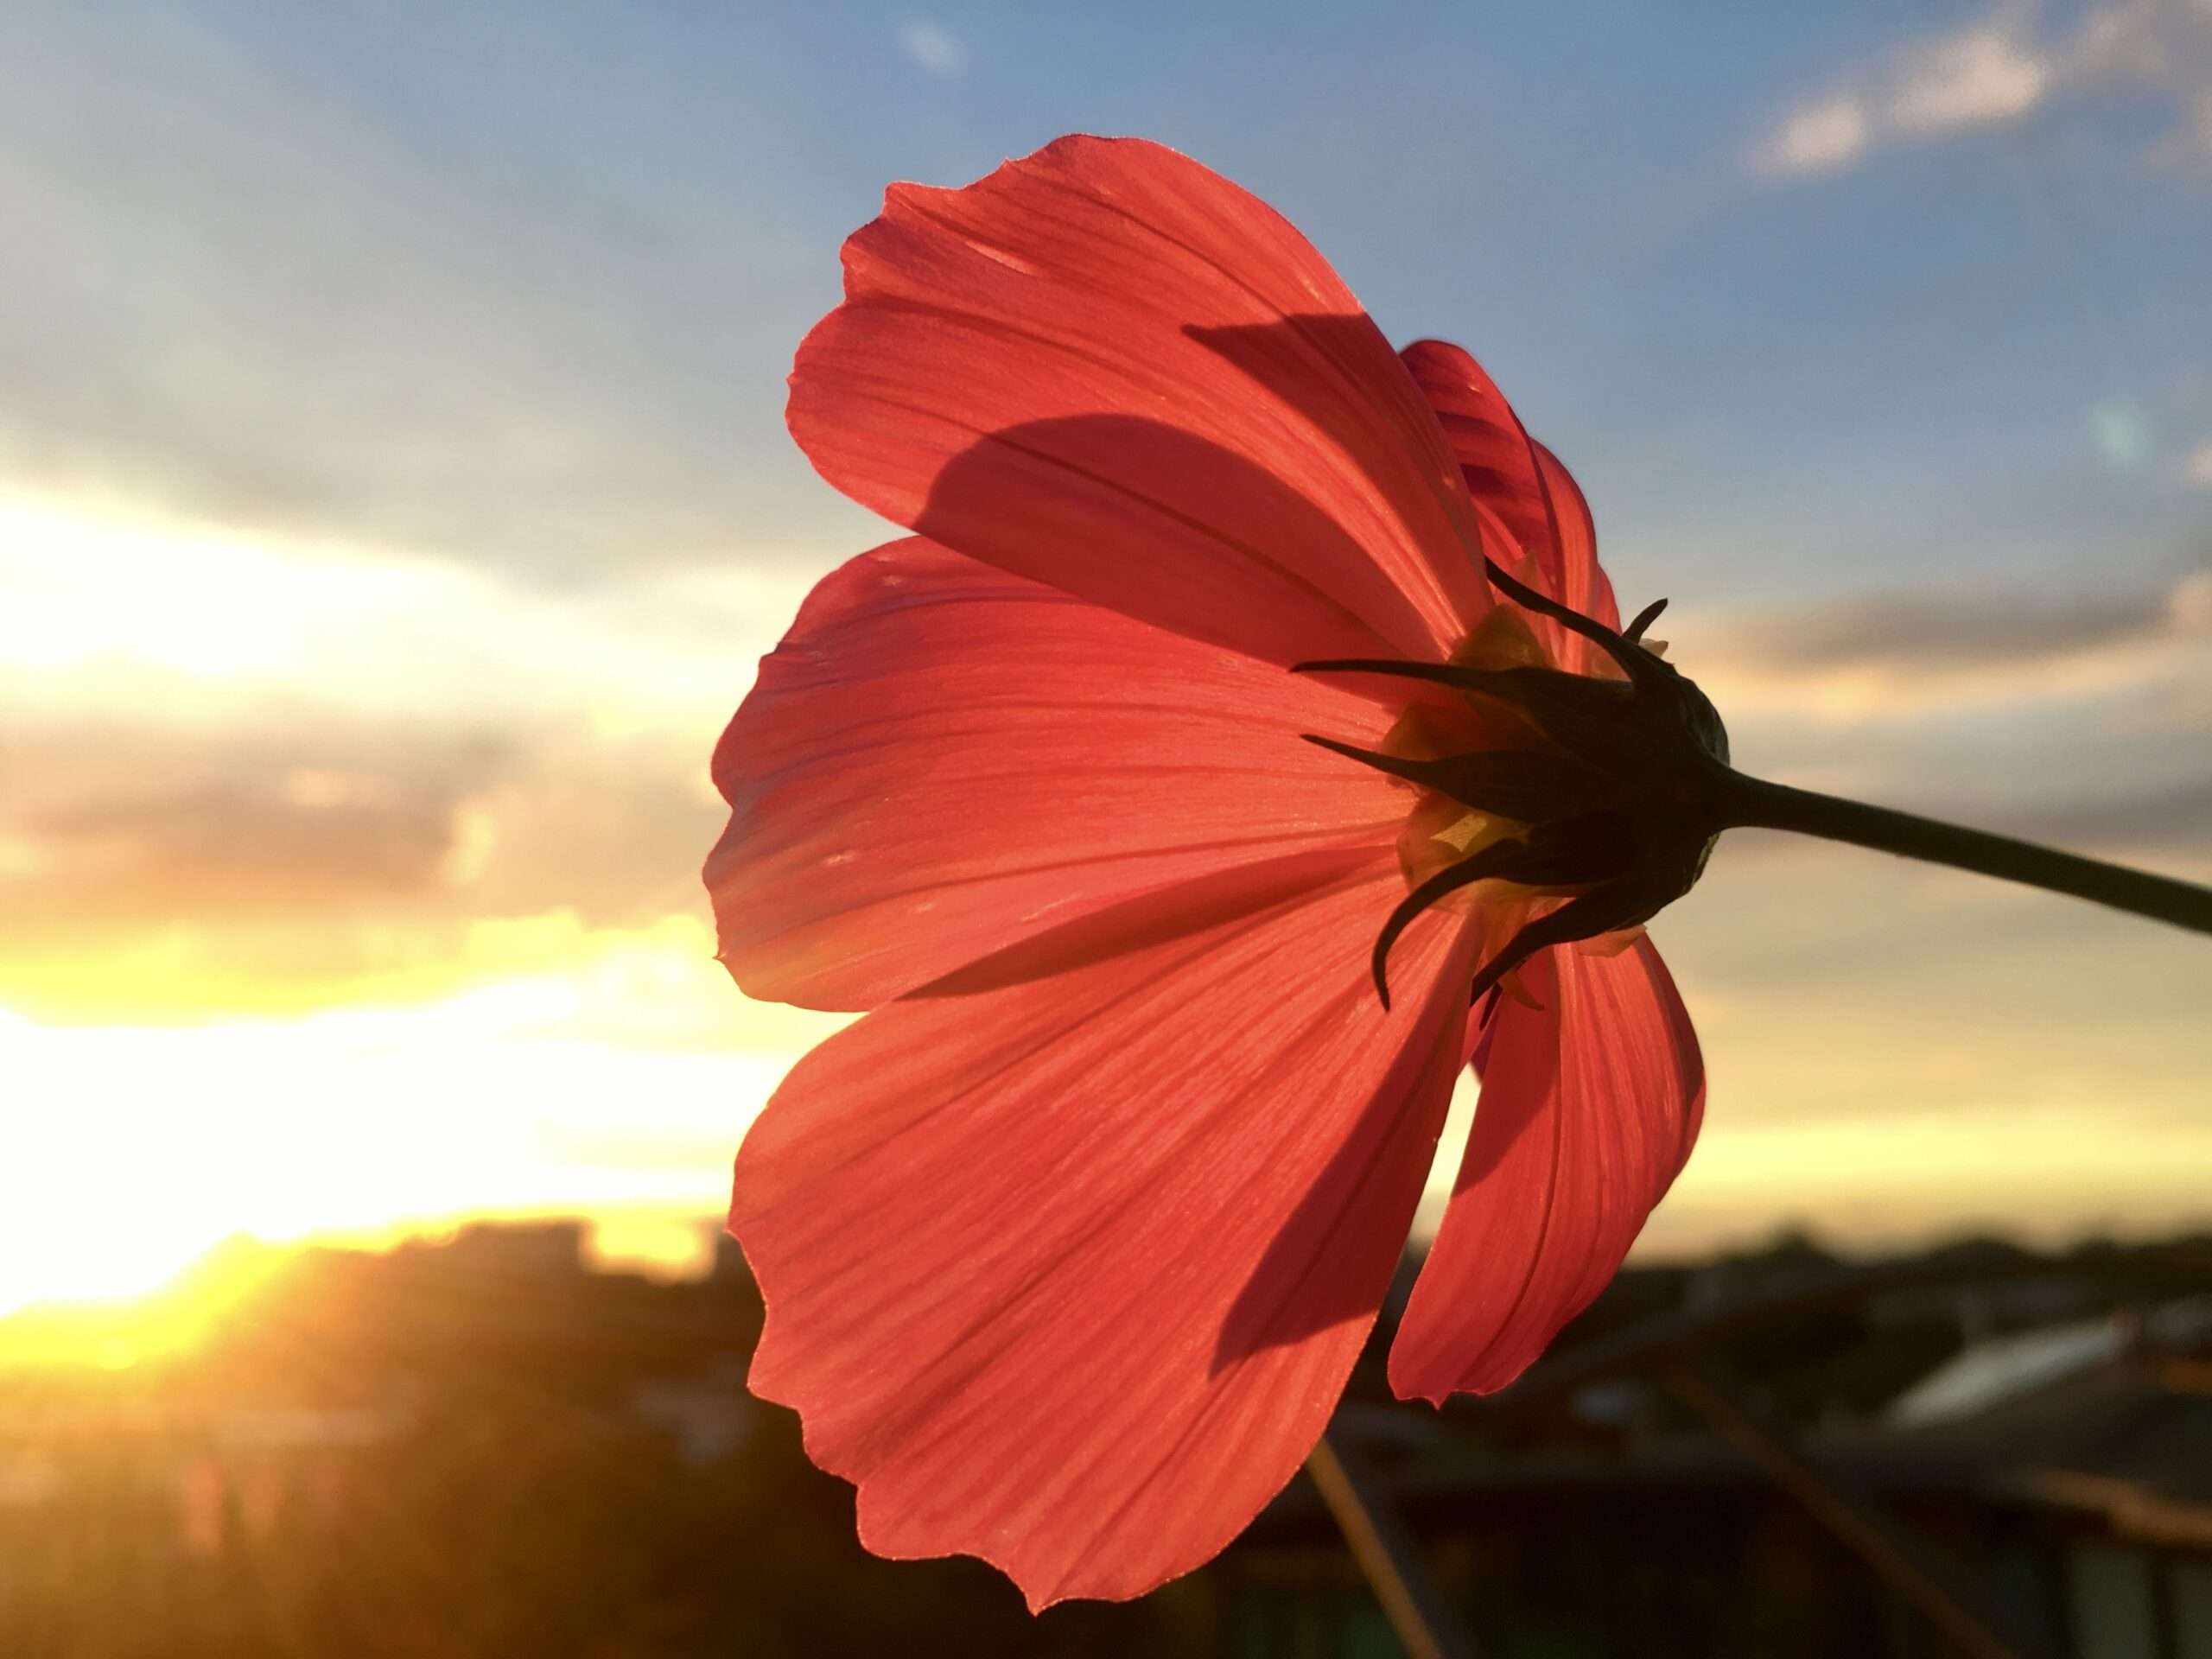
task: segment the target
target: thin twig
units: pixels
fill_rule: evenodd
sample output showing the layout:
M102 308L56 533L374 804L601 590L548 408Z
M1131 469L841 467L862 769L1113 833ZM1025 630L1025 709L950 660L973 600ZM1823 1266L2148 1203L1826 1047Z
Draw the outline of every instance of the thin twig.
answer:
M1415 1541L1357 1454L1325 1433L1309 1456L1306 1467L1410 1659L1477 1659L1472 1643L1439 1593L1420 1559Z
M1754 1408L1712 1363L1688 1354L1662 1374L1673 1391L1702 1416L1713 1429L1745 1454L1814 1518L1971 1659L2025 1659L2022 1651L1995 1631L1899 1527L1829 1479L1800 1453L1788 1431Z

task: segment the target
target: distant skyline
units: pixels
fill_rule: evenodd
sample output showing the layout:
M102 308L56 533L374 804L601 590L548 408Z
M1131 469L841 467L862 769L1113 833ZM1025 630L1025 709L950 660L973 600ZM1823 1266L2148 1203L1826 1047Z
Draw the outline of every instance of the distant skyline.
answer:
M0 1071L19 1105L0 1172L0 1304L138 1287L228 1232L375 1231L487 1211L604 1212L639 1240L720 1205L736 1139L785 1066L837 1020L745 1001L715 965L697 868L721 822L705 756L811 582L892 532L817 480L781 427L791 349L838 295L837 245L899 177L960 184L1069 129L1141 133L1179 146L1275 204L1329 257L1395 341L1435 334L1472 349L1586 486L1624 602L1669 595L1670 657L1714 696L1747 768L2212 880L2212 13L2198 0L1790 8L1034 8L66 5L34 0L0 56L0 198L13 231L0 325ZM2046 1240L2090 1229L2150 1233L2212 1217L2212 950L2177 931L1868 855L1738 834L1656 930L1700 1026L1713 1081L1707 1133L1647 1248L1677 1254L1799 1220L1845 1246L1973 1226Z

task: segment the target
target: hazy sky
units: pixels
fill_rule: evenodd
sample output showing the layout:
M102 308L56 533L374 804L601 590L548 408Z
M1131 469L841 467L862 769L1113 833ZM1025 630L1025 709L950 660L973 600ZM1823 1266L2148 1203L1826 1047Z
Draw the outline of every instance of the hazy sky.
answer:
M2212 4L2155 0L2063 6L1028 7L90 4L12 6L0 38L0 1036L10 1145L0 1160L0 1299L136 1285L224 1232L370 1229L480 1210L588 1206L624 1220L620 1248L669 1248L664 1220L717 1207L735 1139L789 1060L836 1021L744 1002L715 966L696 868L721 822L705 754L810 582L889 532L818 481L781 428L791 349L838 294L837 245L897 177L957 184L1069 129L1145 134L1179 146L1273 201L1328 255L1395 340L1438 334L1473 349L1586 485L1624 609L1665 593L1673 658L1713 694L1751 769L2212 878ZM1847 850L1736 836L1656 929L1703 1033L1713 1081L1707 1138L1649 1239L1681 1250L1802 1218L1847 1242L1980 1224L2044 1235L2206 1220L2212 1140L2212 949L2153 925Z

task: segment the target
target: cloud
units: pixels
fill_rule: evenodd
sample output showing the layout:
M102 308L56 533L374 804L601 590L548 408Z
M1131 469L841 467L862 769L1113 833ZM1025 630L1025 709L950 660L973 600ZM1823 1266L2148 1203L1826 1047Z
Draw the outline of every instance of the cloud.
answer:
M2043 805L2013 828L2013 833L2051 845L2080 849L2153 848L2212 851L2212 777L2182 781L2130 795L2101 795L2076 801Z
M113 929L311 913L321 921L371 906L383 912L436 887L469 778L500 763L496 744L394 732L365 745L359 733L232 733L186 747L162 728L63 728L12 732L6 749L9 779L0 784L0 831L13 851L14 877L0 876L0 931L16 938L53 935L83 938Z
M1855 160L1867 146L1872 120L1864 102L1853 95L1839 94L1810 104L1788 115L1760 148L1760 170L1779 175L1812 174L1837 168Z
M2150 590L2067 594L2028 588L1902 590L1854 595L1822 603L1688 613L1672 628L1679 664L1712 697L1727 721L1738 764L1758 775L2203 879L2212 865L2212 568ZM1814 844L1787 837L1744 839L1755 859L1802 863Z
M228 728L181 739L155 715L138 724L17 721L6 743L0 798L0 954L63 947L86 952L187 931L213 949L229 936L251 952L307 956L318 973L344 975L410 930L434 953L459 929L484 918L567 911L587 927L633 926L704 906L696 873L723 816L703 778L703 752L660 735L619 737L555 726L506 729L383 725L334 718Z
M1750 162L1755 171L1773 177L1804 176L1840 169L1879 144L1989 124L2024 115L2047 94L2051 77L2050 64L2023 39L2019 15L2000 13L1998 17L1961 33L1905 48L1877 70L1861 73L1785 113L1753 147Z
M2158 590L2064 594L2021 588L1904 590L1851 596L1818 604L1689 613L1672 626L1678 664L1711 696L1726 720L1739 763L1753 772L1831 792L1904 805L1942 817L2135 861L2212 874L2212 569L2198 569Z
M918 19L906 23L899 31L900 43L910 58L929 73L946 79L957 78L965 69L967 53L960 42L944 29L931 22Z
M1751 145L1746 160L1752 172L1772 178L1803 177L1839 170L1879 147L1930 140L2020 119L2056 99L2105 93L2150 94L2175 111L2175 124L2160 149L2170 155L2212 158L2212 8L2195 0L2117 0L2092 9L2070 29L2042 27L2035 7L2007 3L1979 23L1958 32L1910 44L1782 114Z
M1807 606L1736 612L1676 625L1679 636L1697 640L1695 674L1743 702L1784 701L1802 709L1826 707L1840 713L1923 710L1932 705L1992 700L2016 703L2133 687L2178 675L2212 677L2212 569L2186 574L2163 591L2095 594L1952 589L1882 592Z
M1909 60L1890 103L1890 116L1905 133L1936 133L2007 120L2030 111L2048 91L2051 67L2001 27L1986 26L1924 48Z
M2183 463L2183 474L2186 482L2197 488L2212 489L2212 440L2208 440L2197 447Z
M657 741L550 731L483 739L438 731L237 731L161 764L173 735L151 727L137 730L55 728L11 742L7 764L37 776L39 791L0 793L0 1004L61 1020L203 1019L252 1011L289 1011L446 994L489 975L549 968L601 941L651 929L675 918L705 928L708 906L697 871L725 816L703 779L702 755Z
M704 775L710 746L804 592L804 582L737 573L650 572L610 594L543 588L454 564L226 541L0 499L0 703L12 712L0 739L0 1004L110 1010L325 1006L393 977L435 988L480 966L472 943L485 926L556 914L588 932L706 912L696 871L724 817Z

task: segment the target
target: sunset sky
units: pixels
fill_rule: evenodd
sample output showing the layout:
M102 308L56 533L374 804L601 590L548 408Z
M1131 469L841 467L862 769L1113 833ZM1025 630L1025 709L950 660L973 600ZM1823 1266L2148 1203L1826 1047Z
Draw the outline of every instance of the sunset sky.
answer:
M1715 698L1747 769L2212 880L2212 8L2203 0L1835 7L1022 7L32 4L10 10L0 82L0 1306L143 1287L226 1234L376 1236L475 1213L590 1212L611 1255L678 1256L722 1201L734 1143L785 1067L840 1020L746 1001L716 965L697 866L722 821L705 757L810 582L890 531L819 481L782 430L783 382L797 339L838 296L837 246L898 177L958 184L1068 130L1143 133L1183 148L1274 203L1331 258L1395 340L1436 334L1474 350L1586 487L1624 610L1667 594L1669 656ZM1645 1244L1675 1255L1802 1222L1847 1246L1985 1227L2044 1239L2212 1221L2212 947L2173 930L1851 849L1734 835L1697 891L1654 925L1701 1030L1712 1078L1706 1138Z

